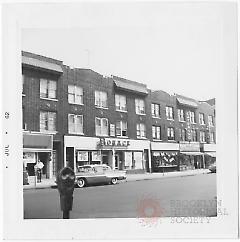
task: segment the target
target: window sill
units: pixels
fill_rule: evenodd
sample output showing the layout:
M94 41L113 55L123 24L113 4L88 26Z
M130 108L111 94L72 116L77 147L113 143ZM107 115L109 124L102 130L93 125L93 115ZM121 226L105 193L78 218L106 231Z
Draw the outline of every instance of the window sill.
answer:
M201 126L205 126L207 124L200 124Z
M127 113L127 110L118 110L116 109L117 112Z
M152 118L159 119L161 119L161 117L153 116L152 117Z
M168 140L168 142L177 143L177 141L175 140Z
M96 134L96 137L109 137L109 135L102 135Z
M157 142L162 141L162 139L153 139L153 142Z
M106 107L101 107L95 106L95 108L100 109L108 110L110 108Z
M84 104L83 103L79 104L81 103L73 103L67 102L72 105L76 105L83 106Z
M41 97L40 98L40 99L50 101L58 102L58 99L45 98Z
M145 137L137 137L137 139L147 140L147 138Z
M190 124L192 124L196 125L198 123L194 122L190 122Z
M44 130L40 130L40 132L46 134L50 134L54 135L58 133L57 131L50 131Z
M135 114L142 116L146 116L145 112L144 114L138 113L137 113Z
M185 123L187 121L183 120L179 120L180 123Z
M116 135L117 138L129 139L129 137L127 136L118 136Z
M174 121L174 119L169 119L167 118L168 121Z
M69 134L78 135L84 136L83 135L85 134L83 133L79 133L73 132L69 132Z

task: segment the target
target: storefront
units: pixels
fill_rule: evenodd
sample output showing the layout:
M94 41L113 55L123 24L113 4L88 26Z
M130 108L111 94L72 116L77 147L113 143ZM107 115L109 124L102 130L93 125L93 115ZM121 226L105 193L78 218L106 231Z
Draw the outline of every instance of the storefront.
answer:
M78 166L89 164L107 164L113 169L126 170L133 173L137 172L150 171L151 167L150 156L150 142L146 140L133 140L129 139L109 138L93 138L89 137L69 136L65 136L64 139L65 161L64 165L67 165L71 167L76 171Z
M151 148L152 164L152 168L153 172L166 172L175 171L179 169L178 158L179 149L179 145L176 143L171 143L155 142L151 142Z
M200 151L200 143L198 142L180 142L179 145L179 152L180 150L179 159L179 169L181 170L198 169L205 168L204 154L201 152Z
M212 164L215 162L216 162L216 144L204 144L203 147L204 156L205 160L206 168L207 168Z
M35 133L23 133L23 163L30 177L35 175L34 166L35 166L37 161L41 160L44 165L43 169L42 170L42 178L46 178L48 179L53 177L54 170L53 163L52 155L53 151L53 136L51 135Z

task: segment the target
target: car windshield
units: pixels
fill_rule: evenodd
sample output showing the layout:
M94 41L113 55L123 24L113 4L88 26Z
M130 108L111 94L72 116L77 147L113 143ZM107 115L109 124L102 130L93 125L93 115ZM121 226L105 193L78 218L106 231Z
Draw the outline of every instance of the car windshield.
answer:
M92 167L90 166L79 166L78 168L78 172L88 172L92 171Z

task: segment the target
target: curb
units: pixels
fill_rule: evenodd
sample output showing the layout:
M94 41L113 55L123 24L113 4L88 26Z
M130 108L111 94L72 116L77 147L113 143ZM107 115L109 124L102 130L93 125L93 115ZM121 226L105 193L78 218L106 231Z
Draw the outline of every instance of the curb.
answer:
M138 181L149 180L162 179L166 179L181 177L194 176L204 174L208 174L211 172L201 172L203 173L191 174L182 175L172 176L165 176L146 178L141 179L141 178L131 180L127 180L124 182L131 182ZM55 184L51 184L53 185L48 185L41 187L42 186L38 187L32 187L34 186L28 187L23 187L23 190L32 190L45 189L49 188L56 189L57 187L57 185Z

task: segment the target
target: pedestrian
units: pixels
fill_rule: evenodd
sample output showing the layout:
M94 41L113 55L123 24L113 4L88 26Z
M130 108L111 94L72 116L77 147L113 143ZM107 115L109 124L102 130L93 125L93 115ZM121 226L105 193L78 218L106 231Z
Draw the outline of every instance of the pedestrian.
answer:
M37 164L34 166L34 167L37 172L37 182L41 182L42 170L44 166L44 164L40 161L42 160L38 160Z

